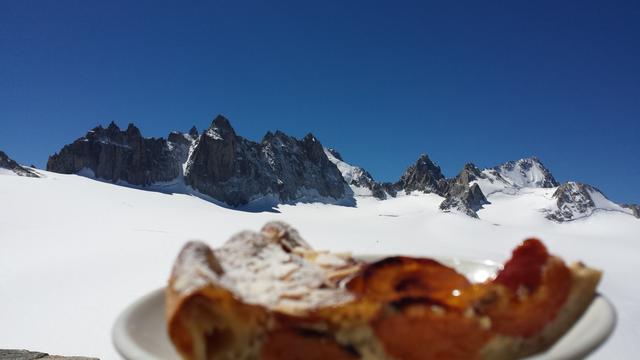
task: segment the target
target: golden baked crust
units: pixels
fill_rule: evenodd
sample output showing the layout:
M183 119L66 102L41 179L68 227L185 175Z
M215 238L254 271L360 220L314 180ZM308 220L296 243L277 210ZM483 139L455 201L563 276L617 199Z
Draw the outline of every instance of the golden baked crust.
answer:
M357 271L360 264L347 255L315 251L299 236L296 230L281 222L272 222L265 225L260 233L246 231L237 234L215 252L204 243L195 241L187 243L180 253L174 265L166 292L166 314L170 338L184 359L223 359L250 359L259 358L259 353L267 328L273 328L275 314L283 318L302 318L318 308L325 308L352 301L354 296L338 285L339 281Z
M546 349L565 333L583 313L593 298L602 273L578 263L567 268L561 259L549 255L538 240L528 240L514 251L514 256L496 278L481 284L472 284L463 276L433 260L407 257L392 257L370 264L358 262L348 255L315 251L287 224L272 221L259 232L243 232L236 235L220 248L213 250L200 241L185 244L174 265L166 292L166 312L169 336L184 360L214 359L409 359L452 358L516 359ZM539 309L543 316L530 317L531 309Z
M556 316L552 321L547 324L541 332L531 337L496 336L482 349L481 357L485 359L513 359L525 357L546 350L567 332L586 310L595 296L597 286L602 276L602 272L588 267L581 263L574 263L569 267L572 279L568 297Z

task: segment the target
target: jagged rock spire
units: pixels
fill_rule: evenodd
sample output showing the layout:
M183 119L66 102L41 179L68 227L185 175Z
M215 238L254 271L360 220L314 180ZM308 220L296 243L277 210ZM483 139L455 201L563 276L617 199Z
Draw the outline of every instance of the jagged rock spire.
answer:
M432 192L442 195L446 189L446 182L439 166L432 162L426 154L421 154L416 163L408 167L396 185L399 190L403 190L407 193L414 191L420 191L428 193Z
M215 134L222 138L235 137L236 134L230 122L227 118L220 114L214 118L210 127L207 131L207 134L215 138Z

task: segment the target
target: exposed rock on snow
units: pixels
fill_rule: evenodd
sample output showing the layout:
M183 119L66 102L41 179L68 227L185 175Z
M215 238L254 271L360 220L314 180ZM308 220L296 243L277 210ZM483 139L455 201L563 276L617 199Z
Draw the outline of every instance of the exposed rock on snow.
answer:
M483 207L481 206L489 203L484 196L484 195L477 184L473 184L471 187L461 188L459 192L451 194L440 204L440 209L446 212L452 211L457 211L478 219L476 211Z
M558 186L559 184L550 172L540 161L536 156L515 161L510 161L493 168L501 177L509 182L513 185L519 187L549 188Z
M415 191L434 194L444 197L439 209L448 212L453 210L478 218L476 211L489 203L486 197L496 192L516 195L524 188L552 188L560 185L537 157L526 158L481 170L469 162L455 178L446 179L441 170L427 155L422 154L414 164L408 167L397 183L379 183L365 169L345 162L341 154L334 149L325 149L311 133L299 140L280 131L268 132L259 143L238 136L226 117L218 115L207 130L201 133L193 126L188 133L172 132L166 138L144 138L132 123L123 131L113 122L105 129L100 125L48 158L47 170L62 173L89 176L116 183L120 182L138 186L174 186L171 191L203 194L232 206L261 203L270 206L279 203L318 202L351 205L355 204L354 195L387 199L402 191L407 194ZM552 197L557 200L554 206L543 205L547 218L559 222L589 216L597 209L623 212L640 218L639 205L618 205L605 198L600 191L588 185L570 182L559 187ZM37 177L37 172L19 165L0 152L0 172Z
M319 201L330 203L353 203L353 195L336 166L328 160L321 144L311 133L300 141L281 132L266 134L260 144L238 136L227 119L220 115L213 120L211 127L199 135L195 126L186 134L173 132L166 138L143 138L138 129L132 124L123 132L112 122L106 130L99 126L49 158L46 169L54 172L87 174L105 180L144 186L182 179L195 190L233 206L242 205L254 200L267 199L278 202Z
M444 176L441 171L440 167L433 163L426 154L421 154L416 163L408 167L395 186L399 191L403 190L408 194L413 191L419 191L427 193L435 193L443 196L448 186Z
M384 184L376 182L370 173L363 168L346 163L338 151L331 148L325 148L325 153L328 159L337 166L344 179L352 188L357 195L370 195L382 200L387 198L389 196L395 196L396 192L391 184Z
M112 121L106 129L99 126L88 132L85 136L62 148L59 153L50 156L47 165L47 170L65 174L82 173L91 173L98 178L114 182L123 181L129 184L145 186L158 182L167 182L175 179L182 174L182 165L186 160L191 139L187 134L171 133L168 140L161 138L144 138L137 127L130 123L124 132Z
M40 175L35 171L22 166L12 159L5 153L2 151L0 151L0 170L4 169L8 172L19 176L30 177L40 177Z
M514 161L510 161L492 168L485 169L478 173L473 174L474 180L469 180L478 184L486 196L496 192L502 192L508 194L515 194L522 188L551 188L559 185L551 173L541 162L537 157L530 157Z
M547 209L547 218L559 222L569 221L585 217L593 214L596 210L615 211L629 213L629 211L607 199L601 191L591 185L575 182L568 182L563 184L554 192L553 197L556 201L555 205L552 209Z
M458 182L462 184L466 184L467 185L479 179L485 179L488 177L472 163L466 163L461 171L457 176Z
M187 166L186 182L195 189L214 198L235 206L244 204L261 198L272 197L278 202L320 201L331 203L353 201L353 192L350 190L337 167L328 159L319 140L310 133L300 141L279 131L274 133L268 132L260 143L253 142L237 135L226 118L219 116L214 119L210 128L201 135L194 149Z
M481 189L477 183L470 183L484 176L480 170L473 163L467 163L463 168L459 174L454 178L449 180L446 192L445 191L446 198L440 205L440 209L446 212L453 211L457 211L476 218L478 217L476 211L482 208L483 205L489 204Z
M622 204L621 206L624 208L631 210L632 213L635 217L640 218L640 205L638 204Z

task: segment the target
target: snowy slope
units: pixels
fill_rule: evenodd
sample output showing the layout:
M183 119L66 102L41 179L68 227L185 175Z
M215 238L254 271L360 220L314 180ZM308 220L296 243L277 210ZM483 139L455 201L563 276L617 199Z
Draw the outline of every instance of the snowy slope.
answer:
M139 190L101 182L73 175L62 175L43 171L45 178L26 178L14 176L0 176L0 260L0 348L25 348L61 354L79 354L111 359L118 358L110 338L111 327L118 313L134 300L148 292L164 285L177 252L188 239L201 239L215 246L225 241L230 235L245 228L258 229L264 222L275 219L291 222L315 248L364 253L396 253L455 256L503 261L517 243L529 236L537 236L544 240L552 252L562 255L569 261L580 260L606 271L600 291L612 300L620 314L618 329L594 359L628 358L640 351L637 335L640 331L640 288L629 284L629 275L640 273L639 250L640 220L620 212L597 212L587 218L559 224L546 220L541 210L553 205L552 189L522 188L516 197L498 192L487 197L492 204L479 211L480 220L457 214L445 214L437 208L443 198L433 194L403 195L383 201L370 197L357 197L357 207L315 204L282 205L273 212L246 212L224 208L194 196Z
M590 216L597 211L615 211L633 215L633 210L628 208L623 207L611 201L598 189L590 185L576 182L566 182L557 188L552 196L555 200L552 206L544 211L548 213L546 217L551 220L560 222L567 221L571 221Z
M355 195L366 196L372 196L372 190L363 185L364 183L373 182L373 180L369 174L362 167L355 166L343 161L341 157L337 156L335 150L325 148L324 151L329 161L335 164L347 184L349 184Z
M520 188L548 188L558 186L558 183L550 172L540 161L537 157L530 157L514 161L510 161L492 168L482 170L480 177L472 183L478 183L485 196L496 192L501 192L509 194L516 194Z
M558 183L551 174L544 166L537 157L530 157L517 160L518 161L510 161L496 167L494 169L501 177L516 187L531 187L540 188L553 187L559 185Z

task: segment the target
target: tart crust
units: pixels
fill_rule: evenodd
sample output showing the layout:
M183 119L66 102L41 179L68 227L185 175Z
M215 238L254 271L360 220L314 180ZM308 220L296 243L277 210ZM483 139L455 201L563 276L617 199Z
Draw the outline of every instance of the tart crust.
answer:
M544 291L532 286L523 289L523 285L515 292L493 280L480 284L468 284L450 269L432 260L401 257L389 258L370 264L359 262L347 254L336 254L313 250L292 227L280 222L270 222L259 232L240 232L215 251L202 242L190 242L185 245L175 262L166 291L166 314L169 337L184 360L229 359L413 359L446 358L515 359L545 350L568 331L591 303L602 273L579 262L567 267L558 257L543 258L540 269L530 269L543 274L554 266L562 266L569 275L564 297L548 322L533 334L521 335L497 332L499 318L492 318L492 306L508 312L510 304L525 303L529 297L544 297ZM475 339L473 343L462 342L471 337ZM545 246L535 243L538 247L546 252ZM456 284L453 293L448 284Z

